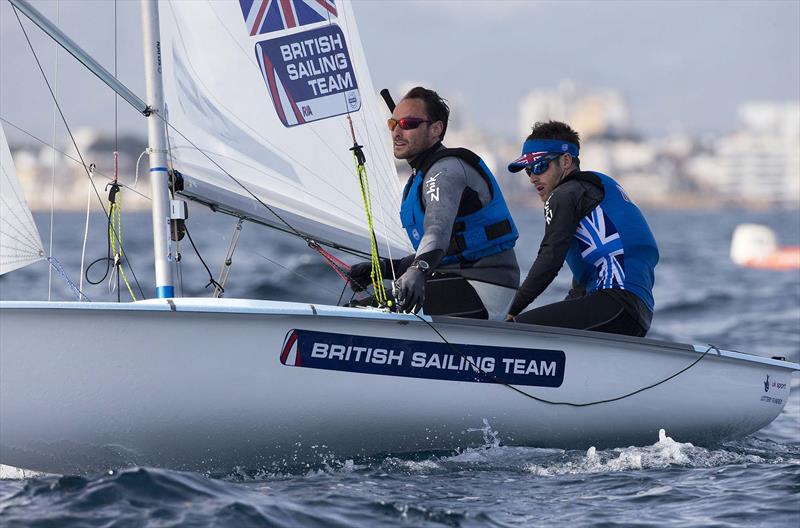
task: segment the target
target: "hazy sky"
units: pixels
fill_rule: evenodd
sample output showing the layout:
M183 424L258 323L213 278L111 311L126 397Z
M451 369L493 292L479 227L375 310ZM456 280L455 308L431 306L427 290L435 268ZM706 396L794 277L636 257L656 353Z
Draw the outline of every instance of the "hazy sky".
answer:
M356 0L354 8L376 88L389 87L397 94L399 87L416 81L436 89L451 101L457 122L478 126L493 134L514 137L517 127L517 104L531 89L552 89L563 79L572 79L580 87L619 90L630 104L634 127L651 136L682 128L692 133L725 132L736 126L736 105L749 100L800 100L800 0L696 2L688 1L578 1L544 2L524 0ZM0 0L0 116L47 138L52 134L52 103L9 3ZM113 72L114 64L114 2L107 0L32 1L51 20L59 19L63 30ZM114 130L113 94L62 51L59 56L58 90L72 127L91 125ZM118 74L137 94L143 95L138 0L117 0L118 39ZM27 20L22 19L52 81L55 59L53 44ZM132 109L120 102L120 128L144 133L143 123ZM12 141L20 135L6 127Z

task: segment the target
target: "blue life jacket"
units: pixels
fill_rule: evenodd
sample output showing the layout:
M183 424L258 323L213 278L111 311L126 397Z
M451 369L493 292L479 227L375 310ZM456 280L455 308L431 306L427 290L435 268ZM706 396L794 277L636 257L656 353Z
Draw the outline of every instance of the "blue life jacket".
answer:
M404 189L400 213L401 221L415 250L417 249L424 235L424 223L425 211L423 205L422 188L425 172L437 161L445 157L457 157L476 169L486 181L491 193L491 201L482 207L478 201L477 207L470 207L465 204L465 196L468 191L475 192L468 188L462 198L452 231L450 243L441 262L444 265L460 262L472 261L513 248L518 237L518 232L500 189L491 171L475 153L463 148L444 149L434 152L424 164L412 173Z
M616 181L606 175L594 173L601 179L604 190L604 198L588 215L581 219L567 254L566 260L576 280L589 292L600 289L615 288L627 290L638 296L652 312L654 305L652 290L654 283L654 269L659 259L659 253L655 239L642 213Z

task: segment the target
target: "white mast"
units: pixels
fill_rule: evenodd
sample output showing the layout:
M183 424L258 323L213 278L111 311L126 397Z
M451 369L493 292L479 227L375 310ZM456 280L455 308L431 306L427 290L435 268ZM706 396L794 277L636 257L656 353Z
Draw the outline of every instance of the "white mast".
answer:
M171 262L173 257L170 226L168 183L167 150L164 116L164 106L161 61L161 46L159 32L159 19L158 6L156 0L141 0L146 91L146 100L151 111L148 117L148 135L152 205L153 234L156 284L156 295L160 298L174 297L174 291Z

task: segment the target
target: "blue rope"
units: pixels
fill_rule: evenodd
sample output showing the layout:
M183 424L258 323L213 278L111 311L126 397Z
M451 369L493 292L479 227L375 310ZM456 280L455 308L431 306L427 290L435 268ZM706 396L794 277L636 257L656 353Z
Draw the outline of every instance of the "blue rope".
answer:
M89 298L84 294L80 290L73 280L68 276L62 265L56 257L52 256L46 258L50 265L53 267L69 286L77 296L79 301L84 301L91 302Z

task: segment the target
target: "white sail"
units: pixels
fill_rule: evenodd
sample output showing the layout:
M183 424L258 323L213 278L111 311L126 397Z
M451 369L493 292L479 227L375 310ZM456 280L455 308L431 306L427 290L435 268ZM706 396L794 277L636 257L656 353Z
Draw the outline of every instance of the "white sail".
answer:
M187 179L184 194L237 211L285 229L283 223L248 194L250 190L296 228L321 241L329 241L361 251L369 251L369 233L351 148L353 144L348 117L352 119L356 139L364 148L371 191L374 225L380 249L384 255L387 241L397 253L407 254L411 249L398 218L400 188L391 153L389 132L383 123L385 116L372 83L349 0L244 0L229 2L188 2L161 0L159 8L165 98L169 123L181 133L168 129L173 164ZM247 191L217 167L215 163L243 184ZM190 144L189 140L215 161L211 162Z
M43 259L45 254L39 233L18 182L16 171L4 131L0 124L0 164L2 168L2 178L0 178L0 275L28 265Z

